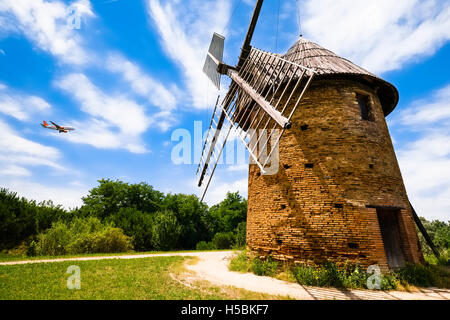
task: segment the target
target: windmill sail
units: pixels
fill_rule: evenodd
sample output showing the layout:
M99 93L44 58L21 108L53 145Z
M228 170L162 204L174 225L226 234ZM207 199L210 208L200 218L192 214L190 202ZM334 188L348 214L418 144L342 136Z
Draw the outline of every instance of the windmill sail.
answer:
M203 69L203 71L218 89L220 89L220 79L221 75L217 71L219 65L222 61L223 57L224 45L224 37L216 33L214 33L207 55Z
M227 93L222 102L216 105L211 123L210 131L215 133L208 134L204 147L198 170L200 174L199 186L202 186L206 175L209 179L205 189L205 193L219 160L228 137L232 128L236 130L237 135L244 144L248 151L253 162L264 172L273 152L285 130L291 128L290 120L311 82L315 73L313 69L285 60L281 56L252 48L242 67L237 71L231 68L227 72L228 76L233 80ZM264 152L276 131L278 135L275 142L271 143L269 155ZM219 140L221 128L225 128L224 139Z

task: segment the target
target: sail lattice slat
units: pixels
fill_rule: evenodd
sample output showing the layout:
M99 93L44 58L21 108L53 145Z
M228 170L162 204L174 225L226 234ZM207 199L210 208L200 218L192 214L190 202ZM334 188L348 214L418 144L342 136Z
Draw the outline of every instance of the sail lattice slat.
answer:
M211 121L197 173L200 174L199 186L203 186L204 178L208 177L207 188L217 165L230 132L234 128L238 137L248 150L252 163L256 163L263 173L285 130L291 127L290 120L311 82L316 71L286 60L280 56L253 48L240 70L229 69L227 74L233 80L226 95L221 103L217 103ZM229 126L225 128L224 124L225 120ZM224 139L219 139L220 135ZM269 147L270 151L265 150Z

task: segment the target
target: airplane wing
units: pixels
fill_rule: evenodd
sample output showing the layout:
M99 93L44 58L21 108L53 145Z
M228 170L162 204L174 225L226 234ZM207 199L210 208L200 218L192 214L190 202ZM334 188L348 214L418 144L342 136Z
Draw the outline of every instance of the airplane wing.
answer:
M55 126L50 126L46 124L41 123L41 126L47 129L58 130Z
M52 121L50 121L56 128L57 129L59 130L61 127Z

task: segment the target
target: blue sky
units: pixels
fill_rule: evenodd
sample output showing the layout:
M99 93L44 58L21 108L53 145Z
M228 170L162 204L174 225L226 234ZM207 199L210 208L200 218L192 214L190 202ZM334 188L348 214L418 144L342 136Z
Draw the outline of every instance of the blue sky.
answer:
M254 5L253 0L80 0L76 1L48 0L0 0L0 149L0 186L16 191L21 195L38 200L51 199L67 207L81 205L81 198L102 178L120 179L132 183L144 181L165 192L201 193L196 187L195 164L175 164L172 155L177 129L185 129L193 135L194 121L202 121L203 130L207 129L217 92L201 72L212 31L226 35L225 61L232 64L236 62ZM367 0L300 0L299 4L302 29L305 37L351 60L394 84L400 92L400 103L387 120L408 193L419 214L431 218L449 219L450 215L450 9L450 0ZM264 50L283 53L295 42L299 34L296 0L265 0L252 45ZM219 166L206 200L210 204L220 201L227 191L239 191L245 196L247 189L247 167L243 165ZM76 127L76 131L64 135L41 128L39 124L44 119ZM75 23L80 16L79 28Z

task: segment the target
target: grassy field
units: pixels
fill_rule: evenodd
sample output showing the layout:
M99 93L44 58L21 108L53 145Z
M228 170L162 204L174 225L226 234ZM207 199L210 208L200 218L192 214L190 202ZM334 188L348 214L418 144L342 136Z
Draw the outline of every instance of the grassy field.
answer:
M57 259L62 258L62 259L82 257L96 257L107 256L136 255L155 254L174 253L180 253L187 252L185 253L194 252L198 252L199 250L182 250L178 251L155 251L137 252L133 251L129 252L111 253L98 253L86 254L88 253L72 255L48 256L27 256L23 254L16 255L5 253L0 252L0 262L18 261L29 260L36 260ZM201 250L202 251L224 251L222 250ZM238 251L230 249L229 251Z
M109 260L77 261L50 263L41 263L21 265L0 266L0 300L11 299L109 299L156 299L160 300L171 299L271 299L277 298L230 287L214 287L204 283L197 283L193 286L189 287L176 280L172 275L184 272L183 264L188 259L195 259L184 257L155 257L148 258L125 260L113 259ZM66 273L69 266L77 265L81 272L81 289L67 289L67 281L71 274Z

